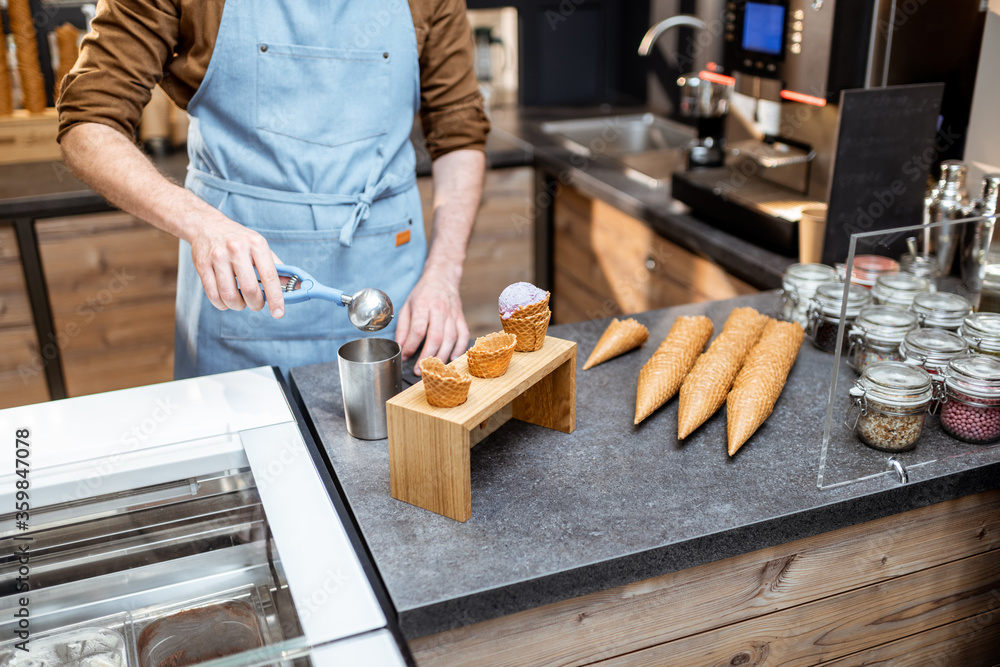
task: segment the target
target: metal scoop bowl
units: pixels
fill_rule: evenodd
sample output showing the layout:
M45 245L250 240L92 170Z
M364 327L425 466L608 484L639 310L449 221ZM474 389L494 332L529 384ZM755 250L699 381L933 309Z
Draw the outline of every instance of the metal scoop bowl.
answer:
M360 290L351 296L340 290L324 285L313 278L310 274L295 266L275 264L279 276L290 278L282 287L285 303L297 303L313 299L325 300L347 307L349 320L359 331L374 332L383 329L391 323L394 312L392 303L387 294L380 290L368 287Z

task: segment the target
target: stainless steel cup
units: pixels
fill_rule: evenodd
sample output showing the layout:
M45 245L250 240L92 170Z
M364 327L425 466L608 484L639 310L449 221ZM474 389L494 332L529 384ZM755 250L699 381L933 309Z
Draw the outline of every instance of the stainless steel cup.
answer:
M363 338L342 345L338 351L338 364L348 432L358 439L375 440L387 438L386 401L402 390L401 366L401 349L394 340L379 338Z

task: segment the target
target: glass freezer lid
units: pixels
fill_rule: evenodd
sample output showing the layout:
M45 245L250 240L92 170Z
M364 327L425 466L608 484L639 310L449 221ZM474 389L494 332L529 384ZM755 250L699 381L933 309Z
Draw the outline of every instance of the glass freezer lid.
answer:
M49 444L44 468L31 471L29 480L42 491L33 497L26 531L5 510L16 502L6 482L0 490L0 563L0 666L21 664L45 651L63 658L46 664L119 665L147 667L177 667L209 661L233 665L299 663L299 656L314 656L314 649L351 639L355 645L383 646L384 642L360 640L385 629L387 621L294 421L278 412L277 422L223 433L211 428L207 437L169 443L169 433L115 461L108 471L109 458L121 454L112 447L90 461L71 456L59 466L57 447ZM21 598L28 598L30 654L17 649ZM17 422L30 429L39 412L16 409L0 412L0 428ZM72 486L88 468L103 468L114 483ZM24 554L28 574L19 580L19 552ZM41 449L41 439L29 437L29 446ZM317 655L301 662L323 664ZM390 665L400 653L394 644ZM107 422L97 422L93 428L108 428Z

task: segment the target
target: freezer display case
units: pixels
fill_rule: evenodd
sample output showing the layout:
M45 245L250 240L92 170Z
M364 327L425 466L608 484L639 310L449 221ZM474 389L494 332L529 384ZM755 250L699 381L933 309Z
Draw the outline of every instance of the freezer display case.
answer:
M272 368L260 368L0 411L0 436L8 441L0 476L0 667L72 665L82 667L179 667L210 662L214 665L406 665L408 655L371 583L373 572L358 551L315 446L302 433Z

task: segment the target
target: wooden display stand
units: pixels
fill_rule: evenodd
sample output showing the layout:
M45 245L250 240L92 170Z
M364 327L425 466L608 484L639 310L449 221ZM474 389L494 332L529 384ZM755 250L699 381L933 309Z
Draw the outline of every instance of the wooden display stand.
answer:
M575 430L576 386L576 343L547 336L542 349L528 353L515 352L507 372L499 378L487 379L473 377L468 399L465 404L452 408L437 408L426 402L422 381L387 401L387 412L391 493L392 497L462 522L471 518L471 482L470 449L511 418L517 419L567 433ZM467 359L464 354L453 362L454 368L468 373Z

